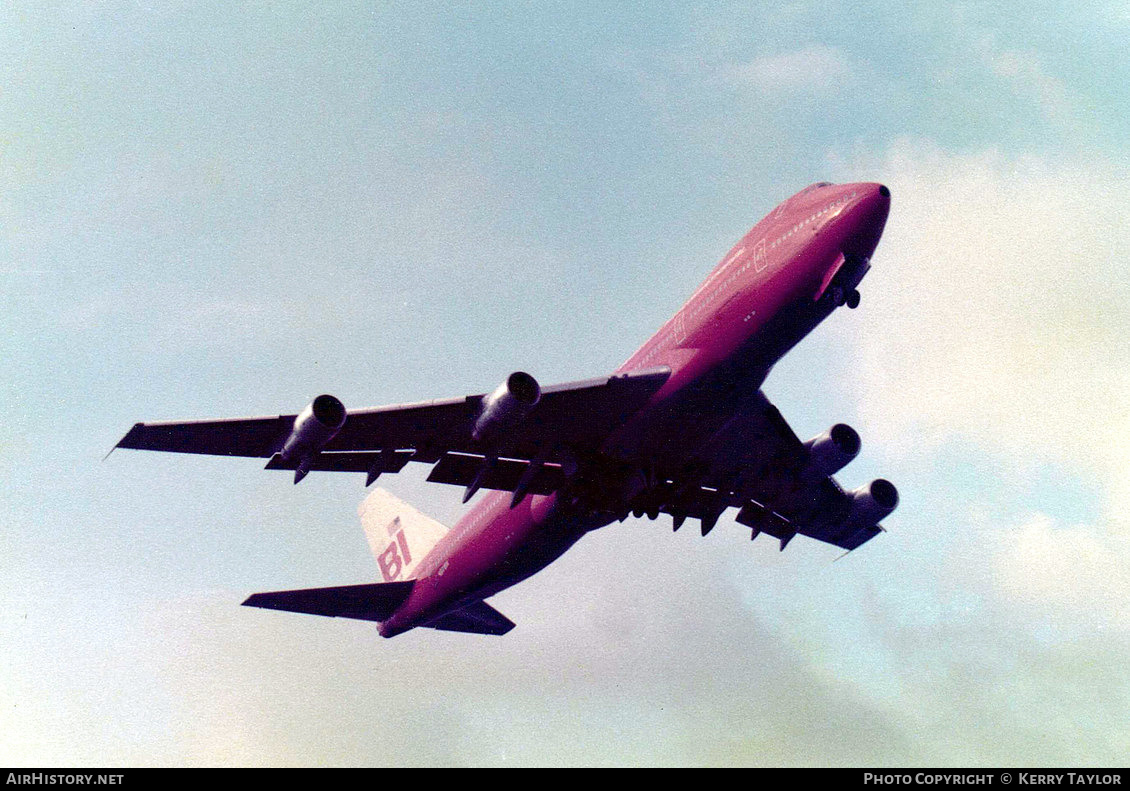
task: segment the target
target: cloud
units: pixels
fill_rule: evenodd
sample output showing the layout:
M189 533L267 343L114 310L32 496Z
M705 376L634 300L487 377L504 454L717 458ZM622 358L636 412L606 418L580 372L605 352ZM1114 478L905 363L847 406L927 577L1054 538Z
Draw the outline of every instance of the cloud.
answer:
M1030 513L958 525L959 540L933 555L915 548L913 524L942 521L908 505L881 544L831 567L813 542L795 544L784 554L725 523L707 539L647 523L612 526L589 537L541 574L493 600L520 627L498 641L421 630L384 642L368 624L249 610L236 604L248 591L210 592L186 599L123 602L108 621L104 594L77 598L62 612L30 596L30 625L6 621L10 685L0 695L5 729L21 736L0 750L11 763L109 763L354 765L809 764L941 765L1040 762L1114 763L1130 748L1124 710L1130 702L1123 671L1127 634L1118 592L1125 589L1128 552L1109 519L1090 525ZM1002 465L1000 488L1021 485L1032 458L1098 477L1113 504L1120 443L1104 440L1118 425L1121 311L1118 171L1102 164L945 153L925 144L902 143L881 156L838 163L845 177L883 178L895 192L891 221L843 346L858 362L851 386L878 454L929 459L958 440ZM83 651L60 655L57 635ZM86 524L95 536L116 525Z
M766 93L784 92L795 93L828 93L843 87L844 83L854 81L856 69L848 57L840 48L817 43L801 49L774 55L760 56L750 61L729 67L728 75L734 84Z
M1081 524L1066 527L1044 514L1035 514L1026 521L1001 535L992 562L992 569L997 586L1009 602L1020 612L1037 616L1059 625L1068 625L1072 631L1130 630L1130 613L1125 606L1127 592L1130 588L1130 544L1125 536L1111 535L1094 526Z
M944 577L951 592L978 601L981 615L1000 622L999 652L1004 640L1052 640L1066 652L1095 643L1097 654L1124 649L1130 627L1124 600L1130 581L1130 442L1130 348L1123 342L1130 329L1130 289L1121 255L1130 240L1129 171L1124 163L1099 158L1006 156L992 150L966 154L942 151L927 142L901 141L880 156L836 160L843 179L880 178L892 188L893 202L887 229L863 288L865 306L850 324L835 329L855 362L849 384L868 434L891 459L935 465L922 485L935 487L970 482L968 472L945 468L942 459L954 459L974 470L992 470L994 479L971 491L937 492L934 501L951 503L943 518L929 512L901 514L943 554ZM1038 510L1033 501L1056 502L1040 488L1083 486L1098 492L1097 509L1081 512L1064 500L1058 517Z
M885 180L893 191L892 214L863 290L866 304L844 340L855 356L858 372L851 384L870 429L899 455L927 453L955 440L969 442L992 455L1007 472L1026 474L1041 462L1062 465L1074 475L1096 477L1104 487L1111 521L1130 511L1130 489L1123 482L1130 452L1130 348L1123 342L1130 330L1130 282L1124 275L1123 252L1130 240L1125 218L1130 212L1130 175L1124 163L1099 159L1007 157L993 151L970 154L945 153L928 144L903 141L878 158L865 156L833 163L845 178L865 177Z
M995 75L1010 82L1020 90L1030 93L1051 110L1062 110L1067 103L1068 91L1063 82L1047 74L1031 54L1017 51L986 51L983 55L986 64Z
M993 36L985 36L974 44L974 51L978 54L981 64L994 76L1008 86L1014 94L1037 105L1041 114L1048 120L1075 132L1079 126L1079 116L1075 98L1066 83L1047 72L1038 54L1034 52L1012 49L1002 49L996 45Z
M1046 646L1024 633L1006 611L906 622L897 599L873 583L891 575L881 555L862 556L849 565L811 562L817 548L782 554L721 526L708 540L648 523L628 524L596 533L536 578L501 595L493 602L519 624L503 641L419 630L386 642L369 624L238 608L243 592L217 591L135 605L102 640L87 633L99 627L77 607L65 629L85 650L81 657L53 657L45 640L37 661L22 640L7 642L17 670L4 697L4 722L21 738L0 752L16 763L88 763L95 748L99 760L131 764L256 765L936 765L1044 761L1111 763L1130 745L1123 722L1126 702L1119 644L1103 637ZM902 577L933 573L907 566Z

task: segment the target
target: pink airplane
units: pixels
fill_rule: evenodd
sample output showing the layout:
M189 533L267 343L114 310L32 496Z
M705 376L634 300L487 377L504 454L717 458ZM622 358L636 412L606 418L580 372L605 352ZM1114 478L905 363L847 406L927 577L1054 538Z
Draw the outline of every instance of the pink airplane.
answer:
M759 389L775 363L839 306L857 307L862 280L889 214L889 190L876 183L817 183L781 203L731 249L679 311L611 376L542 388L530 374L515 371L491 394L349 411L332 395L320 395L298 415L204 421L137 423L117 445L124 448L268 458L267 468L294 471L295 484L311 471L352 471L366 474L366 486L412 461L432 465L428 481L465 486L464 503L481 489L489 491L450 530L377 487L358 510L383 581L369 584L253 594L244 605L380 622L380 634L389 638L418 626L442 630L502 635L515 625L483 600L543 569L588 532L629 516L670 514L676 531L688 517L699 520L704 537L728 507L737 508L736 522L779 539L782 550L797 533L852 551L876 535L899 501L895 486L881 479L846 493L832 477L859 453L861 439L843 423L803 443Z

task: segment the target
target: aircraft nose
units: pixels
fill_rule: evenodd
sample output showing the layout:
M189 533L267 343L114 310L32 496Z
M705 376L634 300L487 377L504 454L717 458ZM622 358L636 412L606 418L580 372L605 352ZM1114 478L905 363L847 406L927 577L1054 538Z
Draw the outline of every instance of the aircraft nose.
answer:
M852 185L853 189L858 195L857 202L861 208L866 207L867 211L885 210L889 208L890 198L890 190L886 185L879 183L859 183Z
M850 185L851 190L857 194L853 205L849 206L846 227L848 234L843 247L844 254L852 254L862 258L869 258L877 245L886 223L890 207L890 191L885 185L878 183L860 183Z
M890 207L890 191L888 187L883 184L866 184L869 189L865 191L871 193L871 211L874 215L872 219L880 224L880 231L885 223Z
M867 184L868 189L867 192L871 193L870 201L871 222L878 225L878 232L881 232L889 213L890 205L890 191L888 187L883 184Z

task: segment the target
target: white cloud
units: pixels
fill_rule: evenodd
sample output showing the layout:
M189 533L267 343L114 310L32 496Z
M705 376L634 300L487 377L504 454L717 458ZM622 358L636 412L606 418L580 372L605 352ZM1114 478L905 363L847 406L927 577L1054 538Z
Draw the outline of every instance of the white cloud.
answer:
M1067 103L1068 92L1064 83L1046 73L1035 58L1031 54L1015 51L1000 51L998 52L986 52L984 56L986 64L995 75L1012 83L1021 91L1029 92L1050 108L1062 110Z
M0 696L6 726L21 737L0 752L16 762L84 762L90 750L136 764L581 764L586 763L919 764L1034 762L1104 763L1126 754L1125 634L1118 593L1126 588L1127 548L1103 525L1062 527L1042 516L962 531L966 544L946 560L914 555L908 529L843 564L817 569L818 548L797 544L786 554L720 527L707 541L652 524L615 526L590 537L536 578L500 595L495 603L520 626L500 642L421 631L383 642L369 625L247 610L235 604L246 591L125 608L103 646L91 639L93 596L67 618L40 604L31 612L39 640L15 643L12 689ZM840 164L842 172L887 180L896 195L890 227L864 288L864 308L839 324L864 370L855 380L868 435L922 456L956 437L972 441L1007 464L1033 456L1099 475L1113 493L1119 456L1116 428L1122 330L1118 177L1098 163L1062 165L995 155L958 156L904 143L879 160ZM1040 645L1031 627L1084 620L1093 627L1083 640ZM50 634L65 634L82 656L59 656ZM1090 403L1097 388L1107 403Z
M1076 630L1130 629L1130 611L1125 607L1126 593L1130 588L1130 546L1125 538L1110 535L1095 527L1086 525L1062 526L1046 515L1036 514L1018 527L1003 534L992 565L995 582L1006 598L1023 612L1038 615L1058 623L1069 624Z
M762 92L831 92L854 80L855 68L840 48L818 44L793 51L774 55L762 56L730 68L729 76L737 84L753 88Z
M1126 279L1123 252L1130 243L1129 173L1124 165L1098 160L1055 161L1038 158L1008 158L991 151L972 155L945 154L929 145L902 142L881 158L836 163L841 174L885 180L893 192L892 215L863 289L865 304L845 339L858 357L859 374L853 382L869 431L895 449L920 454L953 439L969 440L992 454L1010 471L1023 474L1035 463L1058 463L1080 476L1095 476L1104 487L1112 520L1130 511L1130 488L1123 482L1130 460L1130 350L1124 340L1130 333L1130 279Z
M838 327L859 371L851 382L868 435L896 457L927 459L946 446L986 455L1000 474L981 496L998 500L958 504L983 515L953 524L961 535L950 545L947 574L956 590L986 596L985 605L1005 618L1018 635L1048 629L1060 637L1109 631L1116 642L1130 632L1124 594L1130 585L1130 371L1130 286L1122 254L1130 241L1129 170L1121 163L1083 158L1006 157L992 150L968 155L943 152L929 144L902 141L880 157L837 162L843 179L881 179L891 187L893 202L887 229L863 288L864 306L849 324ZM1007 514L1007 505L1035 492L1036 472L1049 467L1100 492L1099 514L1057 518L1035 511Z
M1046 119L1070 130L1078 127L1078 114L1075 98L1065 82L1048 73L1039 55L1035 52L1012 49L1003 49L997 46L994 35L986 35L972 45L982 65L994 76L1005 84L1014 94L1035 104Z

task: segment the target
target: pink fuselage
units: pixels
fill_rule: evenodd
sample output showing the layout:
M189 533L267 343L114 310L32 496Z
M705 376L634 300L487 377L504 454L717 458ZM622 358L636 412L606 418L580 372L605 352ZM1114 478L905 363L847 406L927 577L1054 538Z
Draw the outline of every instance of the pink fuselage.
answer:
M840 185L814 185L786 200L748 232L713 270L682 308L618 369L618 373L666 366L672 375L646 406L608 438L601 452L612 458L664 459L664 454L690 455L724 427L746 396L760 387L773 365L833 310L828 301L816 299L842 262L869 260L879 240L889 211L889 192L875 182ZM558 495L530 496L511 509L512 493L493 491L483 496L421 562L410 597L381 627L381 634L389 638L526 579L556 559L586 533L616 518L605 510L580 510L558 502Z

